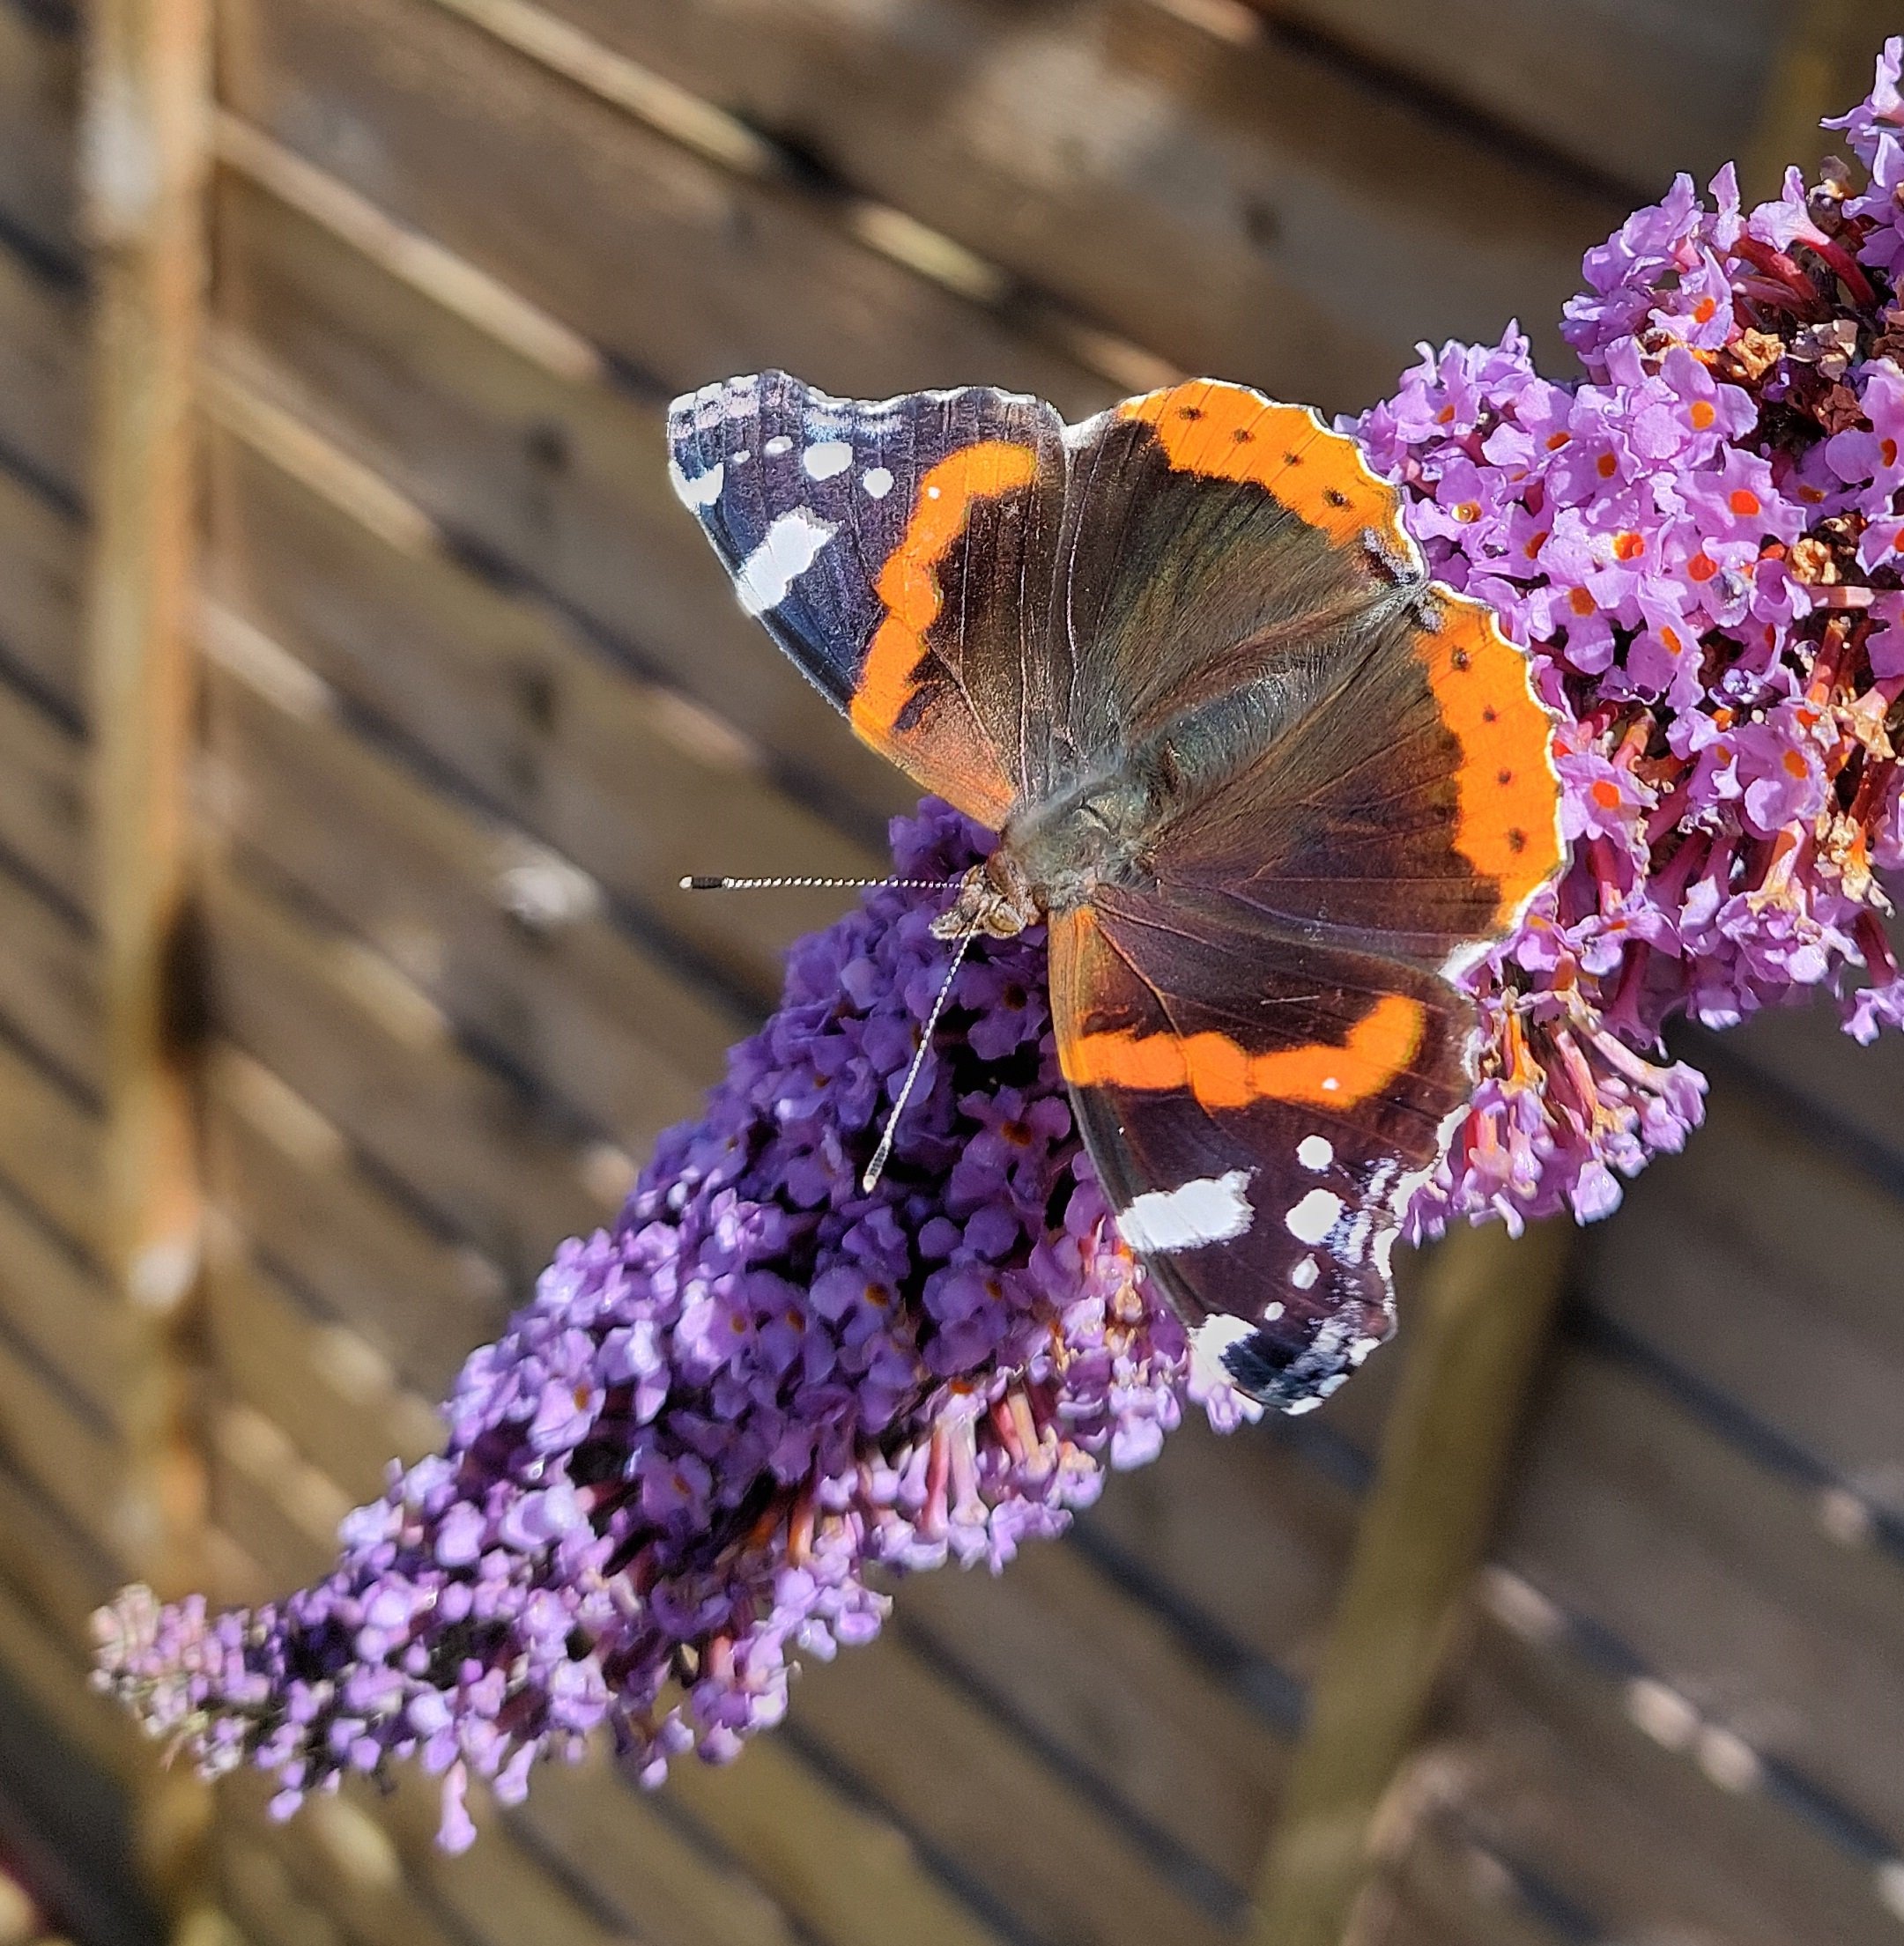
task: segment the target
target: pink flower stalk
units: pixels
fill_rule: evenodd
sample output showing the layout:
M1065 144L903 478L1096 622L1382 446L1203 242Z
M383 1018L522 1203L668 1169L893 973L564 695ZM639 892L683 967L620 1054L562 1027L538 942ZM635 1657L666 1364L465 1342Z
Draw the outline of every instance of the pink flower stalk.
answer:
M132 1589L100 1617L100 1681L211 1774L250 1763L277 1777L282 1814L310 1792L410 1757L444 1779L444 1844L468 1844L470 1775L517 1800L540 1757L573 1756L601 1725L647 1781L687 1749L719 1761L783 1714L793 1662L874 1634L887 1608L881 1576L953 1560L1004 1565L1023 1538L1057 1534L1114 1468L1149 1460L1189 1402L1226 1429L1253 1411L1221 1378L1194 1373L1175 1318L1148 1298L1079 1147L1049 1035L1041 931L978 944L959 977L883 1180L866 1194L861 1171L942 983L949 950L930 934L944 897L886 889L791 952L782 1010L735 1054L701 1120L666 1136L614 1229L564 1247L502 1338L470 1358L448 1405L448 1442L347 1520L333 1572L280 1603L224 1616ZM1893 746L1904 685L1904 120L1893 41L1870 100L1841 123L1870 181L1839 167L1746 215L1725 171L1707 209L1685 179L1590 255L1566 327L1588 376L1563 386L1533 374L1522 337L1432 354L1354 428L1408 494L1407 518L1440 577L1497 608L1556 712L1571 867L1517 934L1467 976L1481 1012L1480 1080L1471 1114L1411 1216L1418 1233L1459 1216L1603 1215L1651 1153L1678 1148L1702 1112L1701 1077L1659 1054L1660 1026L1682 1009L1715 1026L1826 987L1861 1040L1904 1020L1904 983L1885 944L1878 874L1904 863L1904 795ZM900 876L953 882L989 840L931 803L893 829Z

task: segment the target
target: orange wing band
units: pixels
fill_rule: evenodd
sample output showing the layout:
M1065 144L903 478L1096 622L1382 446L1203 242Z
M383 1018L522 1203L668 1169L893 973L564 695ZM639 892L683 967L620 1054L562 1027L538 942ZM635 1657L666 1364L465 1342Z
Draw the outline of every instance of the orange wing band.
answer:
M1269 491L1295 514L1339 544L1352 544L1369 529L1388 532L1396 528L1398 503L1396 491L1370 472L1354 440L1328 429L1310 409L1271 403L1247 388L1200 379L1130 400L1117 408L1121 417L1148 422L1172 468L1206 477L1256 484Z
M1456 849L1499 888L1493 930L1505 930L1528 899L1558 868L1563 856L1557 821L1560 791L1552 757L1550 721L1530 691L1526 657L1501 634L1490 610L1467 597L1442 596L1442 626L1419 638L1418 646L1441 717L1460 744ZM1203 379L1125 401L1119 413L1150 424L1172 467L1209 477L1254 482L1337 544L1353 544L1370 529L1405 543L1397 490L1371 473L1354 440L1327 429L1308 409L1271 403L1245 388Z
M945 596L937 572L967 523L974 504L1033 484L1041 462L1034 448L1011 442L990 440L948 454L923 476L904 536L880 572L876 588L886 611L874 633L850 703L850 719L859 736L875 748L896 756L918 781L940 792L969 813L996 825L1009 810L1012 795L1010 780L974 773L967 740L936 737L929 721L900 731L900 721L920 688L915 673L926 651L924 636L941 613Z
M1563 855L1558 821L1560 787L1552 759L1551 721L1530 690L1527 657L1501 633L1492 612L1478 602L1443 595L1441 626L1417 636L1416 644L1443 721L1460 744L1455 847L1478 872L1494 880L1499 889L1495 921L1497 930L1509 926L1527 898L1559 868Z
M1202 1106L1213 1110L1241 1108L1260 1099L1344 1108L1371 1098L1409 1068L1425 1040L1426 1010L1420 1003L1404 995L1389 995L1352 1028L1344 1045L1317 1044L1253 1054L1226 1036L1211 1031L1181 1038L1168 1033L1135 1034L1127 1031L1085 1034L1058 1045L1064 1078L1077 1086L1107 1085L1148 1092L1188 1089Z

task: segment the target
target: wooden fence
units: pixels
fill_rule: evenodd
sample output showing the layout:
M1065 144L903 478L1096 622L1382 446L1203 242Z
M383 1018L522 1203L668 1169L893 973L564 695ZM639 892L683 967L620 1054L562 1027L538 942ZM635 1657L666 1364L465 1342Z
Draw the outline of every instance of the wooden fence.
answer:
M1904 1925L1904 1063L1794 1017L1688 1047L1715 1076L1709 1128L1551 1271L1568 1299L1450 1654L1442 1598L1490 1483L1478 1457L1429 1467L1449 1418L1505 1437L1541 1313L1535 1260L1481 1243L1426 1278L1410 1335L1317 1417L1221 1441L1193 1432L1001 1580L944 1572L907 1587L886 1637L802 1678L790 1723L724 1772L690 1766L650 1798L596 1765L549 1773L459 1861L434 1853L430 1788L330 1799L277 1826L256 1786L173 1782L83 1679L87 1611L131 1572L254 1600L321 1569L339 1514L435 1439L430 1401L566 1235L611 1213L656 1131L684 1115L774 989L779 947L828 910L794 896L685 902L682 871L860 869L906 795L759 638L665 488L659 414L678 388L771 362L856 393L976 378L1033 388L1079 412L1175 370L1208 369L1339 409L1381 396L1421 337L1492 335L1518 313L1550 361L1580 253L1676 169L1817 155L1816 115L1857 97L1896 6L1861 0L0 0L0 1838L85 1941L537 1946L1100 1946L1330 1942L1372 1946L1891 1946ZM1364 1695L1348 1644L1394 1652Z

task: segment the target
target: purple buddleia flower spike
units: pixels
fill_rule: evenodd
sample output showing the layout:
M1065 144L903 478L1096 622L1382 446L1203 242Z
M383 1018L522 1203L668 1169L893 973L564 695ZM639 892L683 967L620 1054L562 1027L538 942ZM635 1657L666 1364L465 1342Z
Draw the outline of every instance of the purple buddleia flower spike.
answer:
M633 1771L652 1782L685 1750L721 1760L783 1714L794 1662L874 1635L886 1613L880 1572L1011 1558L1021 1540L1058 1533L1113 1469L1149 1461L1189 1403L1226 1430L1255 1410L1190 1360L1176 1319L1145 1294L1080 1148L1052 1050L1041 931L974 944L874 1192L860 1179L953 951L930 933L944 898L894 886L792 951L781 1010L738 1049L701 1119L665 1136L615 1228L565 1245L501 1339L471 1356L446 1408L448 1442L346 1521L331 1575L277 1604L227 1615L130 1590L100 1618L100 1681L210 1774L250 1764L277 1780L276 1808L407 1757L444 1780L443 1843L470 1842L469 1780L519 1799L538 1757L574 1755L605 1724ZM1410 1212L1418 1234L1459 1217L1604 1215L1650 1155L1678 1148L1702 1113L1703 1080L1658 1046L1672 1015L1723 1026L1770 1004L1832 990L1859 1040L1904 1023L1904 980L1884 929L1879 875L1904 866L1904 788L1893 739L1904 731L1904 317L1893 283L1904 255L1904 118L1893 41L1870 100L1841 122L1868 183L1839 168L1747 213L1726 170L1704 203L1686 179L1593 253L1565 327L1589 374L1575 386L1540 379L1516 330L1492 347L1446 346L1353 427L1405 493L1405 516L1439 578L1493 605L1553 711L1571 864L1514 936L1463 976L1479 1011L1477 1094L1445 1162ZM990 840L942 805L893 827L901 877L954 881Z
M1659 1030L1676 1013L1719 1027L1821 989L1843 994L1848 1028L1863 1040L1904 1020L1904 992L1879 917L1889 909L1878 877L1904 864L1904 799L1894 746L1904 683L1904 315L1891 284L1900 251L1898 40L1885 48L1871 100L1840 122L1873 180L1863 196L1838 165L1811 189L1793 172L1779 201L1743 212L1730 168L1714 181L1709 207L1686 178L1587 258L1588 292L1567 306L1566 332L1589 371L1585 384L1556 386L1533 372L1523 336L1433 353L1353 429L1408 496L1404 515L1441 580L1488 602L1533 659L1538 689L1562 719L1556 739L1572 864L1516 935L1465 976L1483 1013L1482 1086L1450 1155L1411 1211L1417 1235L1459 1217L1602 1216L1650 1155L1679 1148L1702 1113L1702 1078L1660 1054Z
M792 1661L871 1638L887 1609L877 1572L1010 1559L1023 1539L1054 1535L1100 1491L1104 1469L1148 1461L1190 1399L1226 1429L1255 1410L1226 1384L1199 1381L1174 1316L1145 1300L1074 1132L1048 1026L1041 933L974 946L875 1191L859 1178L953 950L930 930L944 897L880 889L858 911L792 950L780 1011L737 1050L701 1120L664 1136L615 1229L564 1244L500 1341L471 1355L446 1407L448 1449L394 1476L384 1498L345 1521L337 1568L321 1584L252 1613L214 1616L196 1599L164 1609L136 1590L102 1618L100 1660L107 1683L211 1772L250 1761L276 1775L281 1812L339 1776L411 1757L446 1780L442 1841L455 1848L473 1835L463 1799L471 1776L515 1800L538 1756L574 1755L605 1724L636 1772L654 1781L681 1750L723 1759L784 1713ZM899 874L950 883L989 849L989 836L943 805L893 826Z

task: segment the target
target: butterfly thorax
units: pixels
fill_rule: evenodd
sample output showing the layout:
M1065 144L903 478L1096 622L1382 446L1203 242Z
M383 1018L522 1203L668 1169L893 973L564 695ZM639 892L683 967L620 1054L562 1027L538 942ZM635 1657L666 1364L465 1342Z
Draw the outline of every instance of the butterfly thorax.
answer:
M958 899L933 927L939 936L954 937L971 928L997 937L1012 936L1052 913L1075 910L1107 884L1131 884L1144 878L1143 853L1155 825L1155 794L1128 775L1101 778L1014 810L991 856L966 873Z

